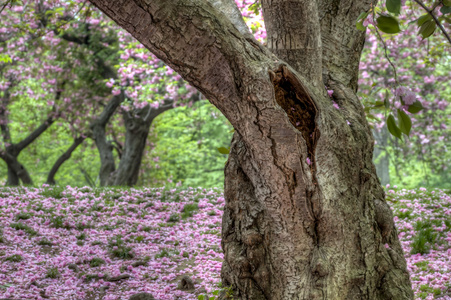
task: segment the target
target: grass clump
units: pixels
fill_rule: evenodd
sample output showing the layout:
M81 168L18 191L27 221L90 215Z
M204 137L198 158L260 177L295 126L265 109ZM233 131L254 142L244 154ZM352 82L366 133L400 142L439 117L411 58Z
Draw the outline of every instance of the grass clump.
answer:
M60 272L59 272L58 268L54 267L50 268L49 268L46 273L46 277L48 278L55 279L59 277L60 276Z
M96 257L96 258L91 259L91 261L89 263L90 267L97 267L103 264L105 264L105 260L104 260L101 258Z
M28 234L32 235L32 236L37 234L37 232L27 225L19 222L17 223L12 223L11 222L10 227L17 230L21 230L27 233Z
M87 236L85 233L81 233L81 234L75 237L79 240L85 240Z
M163 249L161 252L155 255L155 258L169 257L170 254L169 253L166 249Z
M23 260L22 256L18 254L16 254L5 258L6 261L17 262L19 262Z
M193 204L186 204L183 208L183 212L181 216L183 220L187 218L192 217L195 211L198 211L199 208L197 203Z
M123 259L130 259L134 257L133 249L130 247L125 245L125 243L122 239L121 236L117 236L115 237L109 241L109 251L112 256L115 257Z
M168 222L170 222L174 223L179 221L180 219L180 215L177 213L173 213L173 215L172 213L168 219Z
M53 217L50 222L51 222L52 226L52 227L57 228L62 228L69 229L71 228L70 225L66 224L63 216L55 216L57 217Z
M62 187L56 186L57 187L46 188L39 193L43 196L43 197L48 198L60 199L64 197L63 193L65 189L66 188Z
M31 218L31 214L27 213L24 213L23 212L19 213L16 217L16 220L27 220Z
M45 246L51 246L53 245L52 242L44 238L45 239L41 239L38 243L38 245Z

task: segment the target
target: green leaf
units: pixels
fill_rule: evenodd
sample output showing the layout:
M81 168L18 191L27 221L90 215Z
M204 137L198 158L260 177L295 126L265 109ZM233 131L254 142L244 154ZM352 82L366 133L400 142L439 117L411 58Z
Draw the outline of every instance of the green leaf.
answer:
M397 110L398 114L398 118L399 126L401 131L408 136L409 136L412 125L412 123L410 117L401 109L399 109Z
M219 292L219 290L216 290L211 293L214 295L219 295L220 290Z
M391 16L381 16L377 18L377 27L382 31L386 33L393 34L399 33L401 30L399 26L398 20L395 17Z
M426 21L432 20L432 16L429 14L425 14L421 16L417 19L417 25L419 26L423 25Z
M423 38L427 38L433 34L436 28L436 24L435 21L431 20L427 21L421 25L419 32L423 37Z
M401 131L396 124L394 116L391 114L390 114L387 120L387 126L390 133L394 136L400 139L402 139L402 133Z
M451 7L451 0L443 0L442 2L444 6L446 6Z
M440 10L441 13L445 15L446 14L447 14L451 13L451 6L443 6Z
M217 150L222 154L228 154L230 153L230 149L223 147L217 148Z
M383 107L384 105L384 101L376 101L374 105L374 107Z
M204 300L205 296L203 295L198 295L197 299L198 297L198 300Z
M362 12L357 19L357 22L362 21L367 18L367 17L369 14L369 12Z
M356 28L361 31L365 31L366 29L366 28L363 24L363 22L367 17L369 13L370 12L362 12L357 19L356 24Z
M386 7L388 11L397 15L400 14L401 6L401 0L386 0Z
M356 28L361 31L365 31L366 29L367 28L363 25L363 21L358 22L356 24Z
M8 63L12 62L12 61L11 57L7 54L0 54L0 62Z
M409 106L407 111L413 114L415 114L422 110L423 108L423 107L420 101L416 100L413 104Z

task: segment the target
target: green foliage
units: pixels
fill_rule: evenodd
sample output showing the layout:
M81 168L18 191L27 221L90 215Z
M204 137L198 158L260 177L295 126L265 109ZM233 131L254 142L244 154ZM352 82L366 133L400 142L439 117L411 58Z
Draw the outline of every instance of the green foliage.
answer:
M110 239L108 246L109 248L109 252L113 255L111 256L123 259L130 259L134 257L133 249L125 244L120 235Z
M105 264L105 260L104 260L100 258L96 257L92 259L91 259L89 263L90 267L97 267L103 264Z
M388 11L394 14L400 14L401 8L401 0L387 0L386 3L386 7Z
M10 224L10 227L17 230L22 230L27 233L33 236L37 234L37 232L27 225L19 222L18 223L14 223Z
M400 32L401 31L398 20L394 17L389 15L385 16L386 15L381 15L376 19L377 23L377 27L382 31L389 34L395 34Z
M60 272L59 272L58 268L54 267L50 268L49 268L46 273L46 277L48 278L55 279L59 277L60 276Z
M394 116L391 114L390 114L387 119L387 126L390 133L394 136L400 139L402 139L402 134L401 130L397 125Z
M223 187L224 175L223 171L226 157L217 150L230 143L232 127L222 114L210 104L205 101L199 101L190 108L186 107L180 107L166 112L155 120L154 138L150 141L156 145L150 154L150 159L144 162L146 170L141 178L140 183L154 186L165 185L171 185L168 178L174 183L181 181L184 186Z
M168 222L174 222L174 223L179 221L180 219L180 215L177 213L173 213L173 215L172 213L168 219Z
M18 254L16 254L5 258L6 261L17 262L19 262L23 260L22 256Z
M166 249L163 249L161 252L155 255L155 258L169 257L170 254L169 253Z
M198 211L198 204L196 203L192 204L186 204L183 208L182 219L186 219L187 218L192 217L195 211Z

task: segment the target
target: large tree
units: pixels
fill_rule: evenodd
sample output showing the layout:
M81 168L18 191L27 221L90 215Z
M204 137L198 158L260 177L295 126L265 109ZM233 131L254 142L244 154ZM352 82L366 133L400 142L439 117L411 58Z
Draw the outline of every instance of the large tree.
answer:
M362 12L368 11L375 1L323 0L261 1L267 32L267 48L256 41L249 32L233 0L90 0L208 98L229 119L235 130L225 174L225 191L226 203L223 220L222 243L225 254L222 272L223 284L232 286L235 299L411 299L413 295L402 249L394 226L392 213L384 198L384 194L372 162L373 138L361 104L356 95L359 60L365 37L364 33L355 29L355 21ZM334 90L333 103L326 92L325 85Z

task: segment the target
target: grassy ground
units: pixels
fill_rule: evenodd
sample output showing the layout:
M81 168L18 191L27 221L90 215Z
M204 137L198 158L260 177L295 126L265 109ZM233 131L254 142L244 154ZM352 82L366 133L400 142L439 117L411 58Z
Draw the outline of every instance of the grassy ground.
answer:
M194 299L206 294L212 297L219 288L221 263L223 256L220 246L221 217L224 200L220 190L190 189L185 190L145 189L107 189L45 187L41 188L0 188L0 298L27 299L101 299L105 300L126 299L137 292L150 292L159 300ZM400 238L407 258L413 286L418 299L451 299L451 197L443 191L409 190L393 190L386 191L388 198L393 207ZM188 290L180 290L178 285L185 274L195 282L194 287Z

